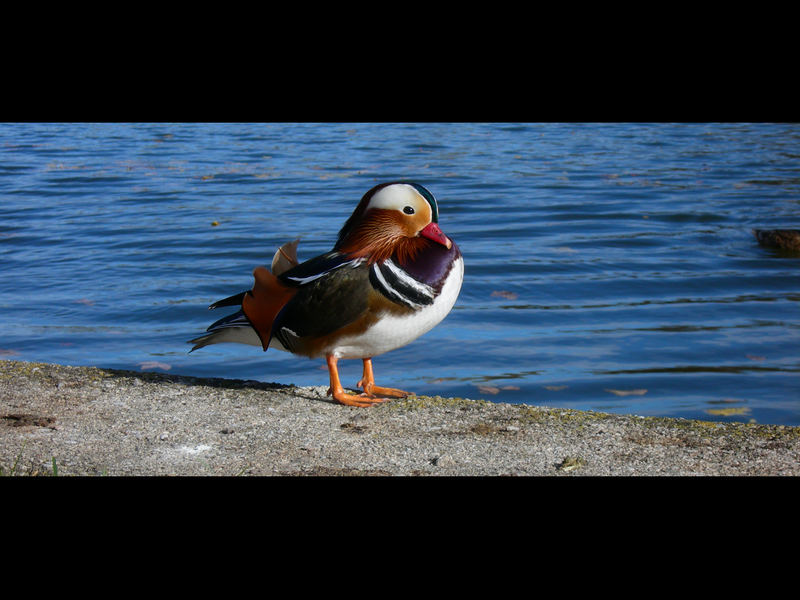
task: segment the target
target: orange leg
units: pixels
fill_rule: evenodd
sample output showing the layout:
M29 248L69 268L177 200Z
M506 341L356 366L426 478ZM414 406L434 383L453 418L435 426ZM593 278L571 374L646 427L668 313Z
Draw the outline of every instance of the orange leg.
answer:
M365 394L370 397L376 394L401 398L408 396L410 393L399 389L379 387L374 384L375 383L372 365L371 358L363 358L363 371L362 378L356 385L363 388Z
M330 387L328 391L328 395L332 395L335 400L340 403L348 406L367 407L371 406L376 403L382 402L388 400L385 398L379 398L369 397L363 394L359 395L350 394L345 391L342 386L339 378L337 365L338 359L332 355L327 355L326 359L330 377Z

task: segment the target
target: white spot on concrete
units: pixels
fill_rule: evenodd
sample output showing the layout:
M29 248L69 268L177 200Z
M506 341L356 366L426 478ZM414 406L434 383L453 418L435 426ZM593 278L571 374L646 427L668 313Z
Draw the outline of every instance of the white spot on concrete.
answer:
M205 444L201 444L193 447L186 446L182 446L180 449L183 453L192 455L207 451L213 448L209 445Z

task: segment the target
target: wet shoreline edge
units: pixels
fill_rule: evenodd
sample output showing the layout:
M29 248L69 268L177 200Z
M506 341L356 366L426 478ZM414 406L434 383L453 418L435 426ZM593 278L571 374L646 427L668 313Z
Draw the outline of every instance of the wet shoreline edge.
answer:
M643 476L740 475L763 476L800 475L800 427L621 415L467 399L418 396L365 408L346 407L331 402L324 387L307 387L231 379L0 360L0 474L5 475L46 475L115 476Z

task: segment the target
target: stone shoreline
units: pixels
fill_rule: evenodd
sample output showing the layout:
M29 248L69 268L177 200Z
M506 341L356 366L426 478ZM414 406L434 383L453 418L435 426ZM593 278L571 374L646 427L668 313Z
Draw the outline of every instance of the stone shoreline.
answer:
M0 365L0 475L115 476L635 476L767 476L800 474L800 427L629 416L442 397L414 397L363 408L335 405L325 394L327 387L301 387L248 381L1 360Z

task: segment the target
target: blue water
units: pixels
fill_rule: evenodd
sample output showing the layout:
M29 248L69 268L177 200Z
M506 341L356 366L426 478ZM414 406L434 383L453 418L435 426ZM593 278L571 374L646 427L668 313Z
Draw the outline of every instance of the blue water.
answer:
M375 359L377 382L421 393L623 413L800 425L800 260L757 246L750 228L799 228L800 220L800 124L484 124L480 123L176 124L21 124L0 124L0 358L327 386L323 363L248 346L217 345L188 354L188 341L228 311L207 311L209 303L250 287L253 266L269 263L277 246L299 236L301 261L331 248L338 230L365 191L378 182L408 178L426 185L439 199L441 228L461 246L466 265L465 283L455 309L441 325L411 345ZM354 385L360 376L360 361L341 362L344 385Z

